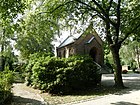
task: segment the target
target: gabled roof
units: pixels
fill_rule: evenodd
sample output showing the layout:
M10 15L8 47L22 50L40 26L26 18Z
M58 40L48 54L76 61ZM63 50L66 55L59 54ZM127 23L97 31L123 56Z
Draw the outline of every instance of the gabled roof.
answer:
M76 41L75 40L79 38L81 35L79 36L75 37L77 36L73 37L75 36L68 36L58 47L58 48L63 47L72 43Z
M74 40L72 36L69 36L58 46L59 48L67 45L74 42Z
M69 36L57 47L60 48L73 43L82 36L90 33L91 34L93 34L93 38L92 36L91 39L90 39L85 43L91 43L91 42L94 38L98 41L101 46L102 44L102 40L101 39L97 34L95 30L94 30L92 25L90 24L83 33L83 34L76 36Z

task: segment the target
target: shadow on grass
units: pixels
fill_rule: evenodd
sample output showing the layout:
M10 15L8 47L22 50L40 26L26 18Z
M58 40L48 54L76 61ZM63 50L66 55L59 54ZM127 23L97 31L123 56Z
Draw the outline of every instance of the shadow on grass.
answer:
M140 74L123 74L123 79L124 85L128 88L122 89L115 89L114 87L114 90L112 89L114 92L115 90L117 91L113 93L116 95L119 95L128 94L132 91L136 91L140 90ZM114 83L114 79L113 74L105 74L103 79L102 82L103 87L106 88L110 89L112 85L113 88Z
M112 94L119 95L128 94L132 91L136 91L140 90L140 75L136 74L127 74L123 75L123 77L124 85L128 88L122 89L118 89L114 87L114 83L113 74L109 75L111 74L107 75L106 74L106 79L103 79L101 83L102 85L95 88L84 89L84 91L77 91L71 94L68 95L75 95L79 96L80 94L80 96L89 95L97 95L101 96L103 95Z
M57 105L59 102L59 104L64 103L69 103L73 102L75 103L89 101L95 99L96 99L97 96L101 96L110 94L119 95L126 94L130 94L130 92L135 91L136 91L140 90L140 75L123 75L124 85L129 88L123 89L117 89L114 87L114 83L113 74L108 74L110 75L104 75L104 79L103 77L102 80L101 85L98 86L93 88L89 88L87 87L86 89L82 90L78 90L73 92L69 94L57 96L58 95L47 96L49 97L45 99L45 100L50 103L56 103L53 105ZM137 105L137 104L126 102L119 102L115 103L112 103L112 105ZM45 96L44 96L45 98L48 94ZM63 102L64 101L66 102Z
M19 97L21 96L13 96L13 100L12 98L11 102L8 102L4 104L6 105L46 105L46 104L40 101L34 99Z
M115 105L140 105L138 104L133 103L127 102L120 101L122 102L112 103L110 104Z

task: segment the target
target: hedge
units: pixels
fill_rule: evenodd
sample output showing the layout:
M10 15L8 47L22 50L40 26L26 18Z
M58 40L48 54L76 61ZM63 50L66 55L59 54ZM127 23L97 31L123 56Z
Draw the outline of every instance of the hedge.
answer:
M61 58L51 57L50 56L46 57L43 56L41 57L29 60L29 62L26 68L26 84L39 89L44 90L52 94L68 94L77 90L81 90L86 88L89 87L95 87L100 81L100 69L93 61L89 56L74 56L67 58L59 59Z

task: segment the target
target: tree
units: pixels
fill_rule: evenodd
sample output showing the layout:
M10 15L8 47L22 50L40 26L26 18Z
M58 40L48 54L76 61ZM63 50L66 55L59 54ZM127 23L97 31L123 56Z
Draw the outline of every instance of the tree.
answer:
M132 40L132 38L130 42L129 40L129 43L127 45L123 45L120 51L120 55L122 59L122 61L125 63L123 64L129 65L133 68L131 69L135 69L137 68L135 67L140 68L140 44L138 40Z
M45 2L44 1L43 7L42 5L44 11L40 13L43 13L50 14L50 16L57 18L58 18L62 21L61 19L65 19L65 22L67 19L67 27L73 20L76 21L83 21L83 23L87 22L90 18L90 22L94 22L93 21L96 17L101 18L103 22L102 22L105 27L105 34L106 40L110 49L112 53L115 66L115 86L119 88L123 88L124 86L122 79L122 74L121 76L122 69L120 61L120 56L119 52L121 47L124 42L131 34L137 32L140 27L140 10L139 12L140 5L138 0L130 0L126 1L122 0L53 0L49 0Z
M40 8L39 8L41 4L37 4L34 9L35 10L31 10L33 9L32 7L27 10L28 12L20 19L19 28L17 32L16 50L17 49L19 50L22 57L22 58L26 59L30 56L28 55L39 52L42 53L53 53L53 49L52 40L54 39L54 35L58 33L58 29L56 20L52 19L45 14L38 14L37 10L41 12Z
M10 51L12 53L11 51L13 51L8 49L11 48L11 42L10 42L14 36L14 31L16 27L16 25L14 23L14 19L17 18L17 14L20 13L22 13L25 7L26 7L24 1L22 0L16 1L18 0L8 0L6 1L0 0L1 4L0 2L0 41L1 47L0 45L1 51L0 49L1 54L0 52L1 62L1 69L4 70L4 67L6 63L6 59L5 61L7 55L5 55L6 53L4 52Z

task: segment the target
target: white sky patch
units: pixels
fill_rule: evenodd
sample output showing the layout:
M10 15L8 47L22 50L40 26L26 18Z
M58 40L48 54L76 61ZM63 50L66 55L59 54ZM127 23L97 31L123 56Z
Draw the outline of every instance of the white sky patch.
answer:
M10 40L10 45L12 46L14 54L17 55L21 54L20 53L20 51L16 49L15 50L15 46L16 42L14 40Z

